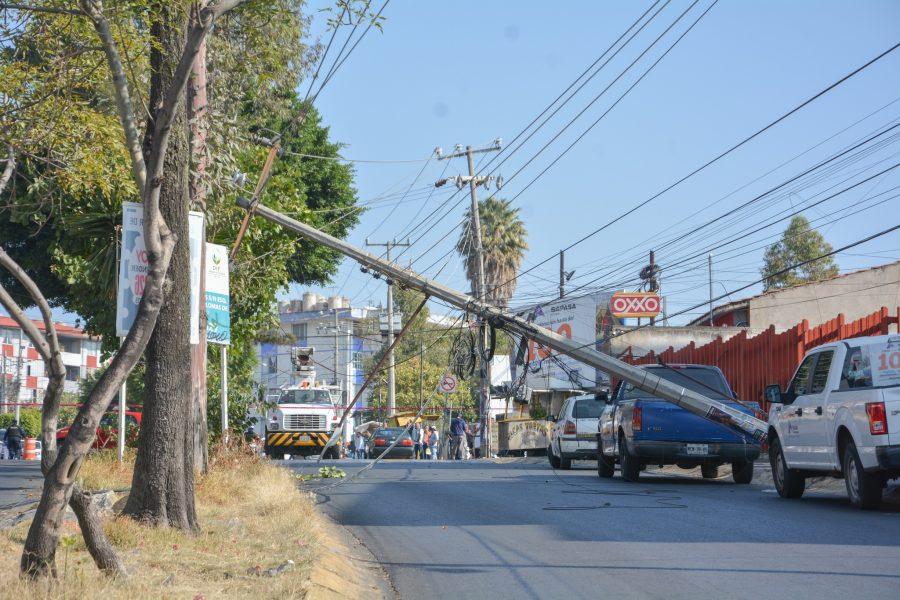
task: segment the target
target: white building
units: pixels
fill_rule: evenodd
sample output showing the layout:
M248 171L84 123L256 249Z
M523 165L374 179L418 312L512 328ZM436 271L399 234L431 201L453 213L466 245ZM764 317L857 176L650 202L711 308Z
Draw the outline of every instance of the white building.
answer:
M7 412L13 408L16 403L41 403L48 384L43 361L17 323L10 317L0 316L0 400L3 404L0 410ZM88 336L82 329L57 322L55 326L62 351L62 357L66 370L64 392L78 392L81 380L101 366L100 345L99 338ZM44 329L44 321L32 320L40 330Z
M347 298L337 297L324 298L313 293L304 293L303 299L279 303L280 333L291 335L296 341L290 344L261 343L257 345L259 364L255 379L266 395L278 394L282 387L294 383L291 347L312 347L317 381L340 388L343 406L352 399L365 378L364 368L366 360L381 349L384 342L378 330L378 316L382 309L374 307L351 308ZM368 406L368 392L357 403L357 408Z

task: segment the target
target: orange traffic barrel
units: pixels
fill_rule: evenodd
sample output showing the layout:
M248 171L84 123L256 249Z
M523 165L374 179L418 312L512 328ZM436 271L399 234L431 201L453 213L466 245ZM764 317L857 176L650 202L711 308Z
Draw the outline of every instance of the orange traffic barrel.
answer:
M25 440L24 447L23 460L37 460L36 445L36 439L28 436Z

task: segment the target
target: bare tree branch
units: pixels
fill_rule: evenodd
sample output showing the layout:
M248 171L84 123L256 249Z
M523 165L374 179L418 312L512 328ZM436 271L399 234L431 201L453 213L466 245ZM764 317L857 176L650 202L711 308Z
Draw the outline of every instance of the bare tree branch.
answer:
M80 0L83 11L92 21L100 39L110 68L116 99L117 108L126 138L126 145L131 159L133 172L139 192L143 195L146 188L146 171L136 119L123 64L107 20L103 12L103 6L101 0Z

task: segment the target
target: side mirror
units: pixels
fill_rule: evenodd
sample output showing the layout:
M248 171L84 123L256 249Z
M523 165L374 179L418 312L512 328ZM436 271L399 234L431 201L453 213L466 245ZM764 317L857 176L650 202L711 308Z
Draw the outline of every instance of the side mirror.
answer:
M784 400L780 386L776 384L772 384L766 386L764 394L767 401L772 404L783 404Z

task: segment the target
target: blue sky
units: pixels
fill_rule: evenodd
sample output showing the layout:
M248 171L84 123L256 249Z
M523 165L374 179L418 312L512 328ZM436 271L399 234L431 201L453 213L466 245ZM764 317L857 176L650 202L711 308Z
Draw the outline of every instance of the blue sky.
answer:
M721 0L641 83L572 149L514 201L530 233L525 265L531 266L673 182L900 40L900 2L793 2ZM483 146L500 136L506 144L611 44L652 2L432 2L394 0L386 7L383 33L370 32L316 102L335 140L348 144L342 154L351 159L416 159L428 157L437 145L449 152L457 143ZM900 49L744 147L598 235L567 252L567 268L576 269L575 283L587 283L605 271L583 276L598 265L620 266L620 270L588 287L628 282L641 266L620 264L662 244L666 237L727 211L900 117L900 63ZM817 183L808 182L737 217L727 230L689 237L687 243L657 252L670 313L707 299L706 259L667 272L665 266L709 246L710 240L739 240L715 252L717 294L756 280L763 250L747 251L779 234L786 221L746 238L748 227L820 198L825 188L853 183L896 163L897 143L886 144ZM518 175L511 176L691 4L686 0L673 0L649 26L525 145L498 169L508 183L497 195L511 199L596 119L711 2L701 0L670 33L557 140ZM423 163L356 164L360 201L375 202L349 237L351 242L383 241L402 231L420 209L424 217L451 196L445 187L427 199L426 188L447 168L446 175L465 172L464 160L429 162L416 180ZM895 170L803 213L823 223L844 216L821 230L836 248L895 223L898 203L889 192L900 179ZM458 255L445 256L456 242L464 201L400 258L432 276L461 289L467 289ZM345 261L332 287L316 291L351 296L354 305L384 300L384 286ZM900 234L891 234L836 257L843 271L900 259ZM516 295L527 303L554 296L558 262L556 258L521 279ZM324 17L315 11L313 32L324 35ZM806 154L751 184L759 177L806 150ZM322 0L310 4L313 11L329 4ZM758 287L734 295L740 297L759 291ZM867 119L828 139L873 112ZM283 298L302 292L293 288Z

